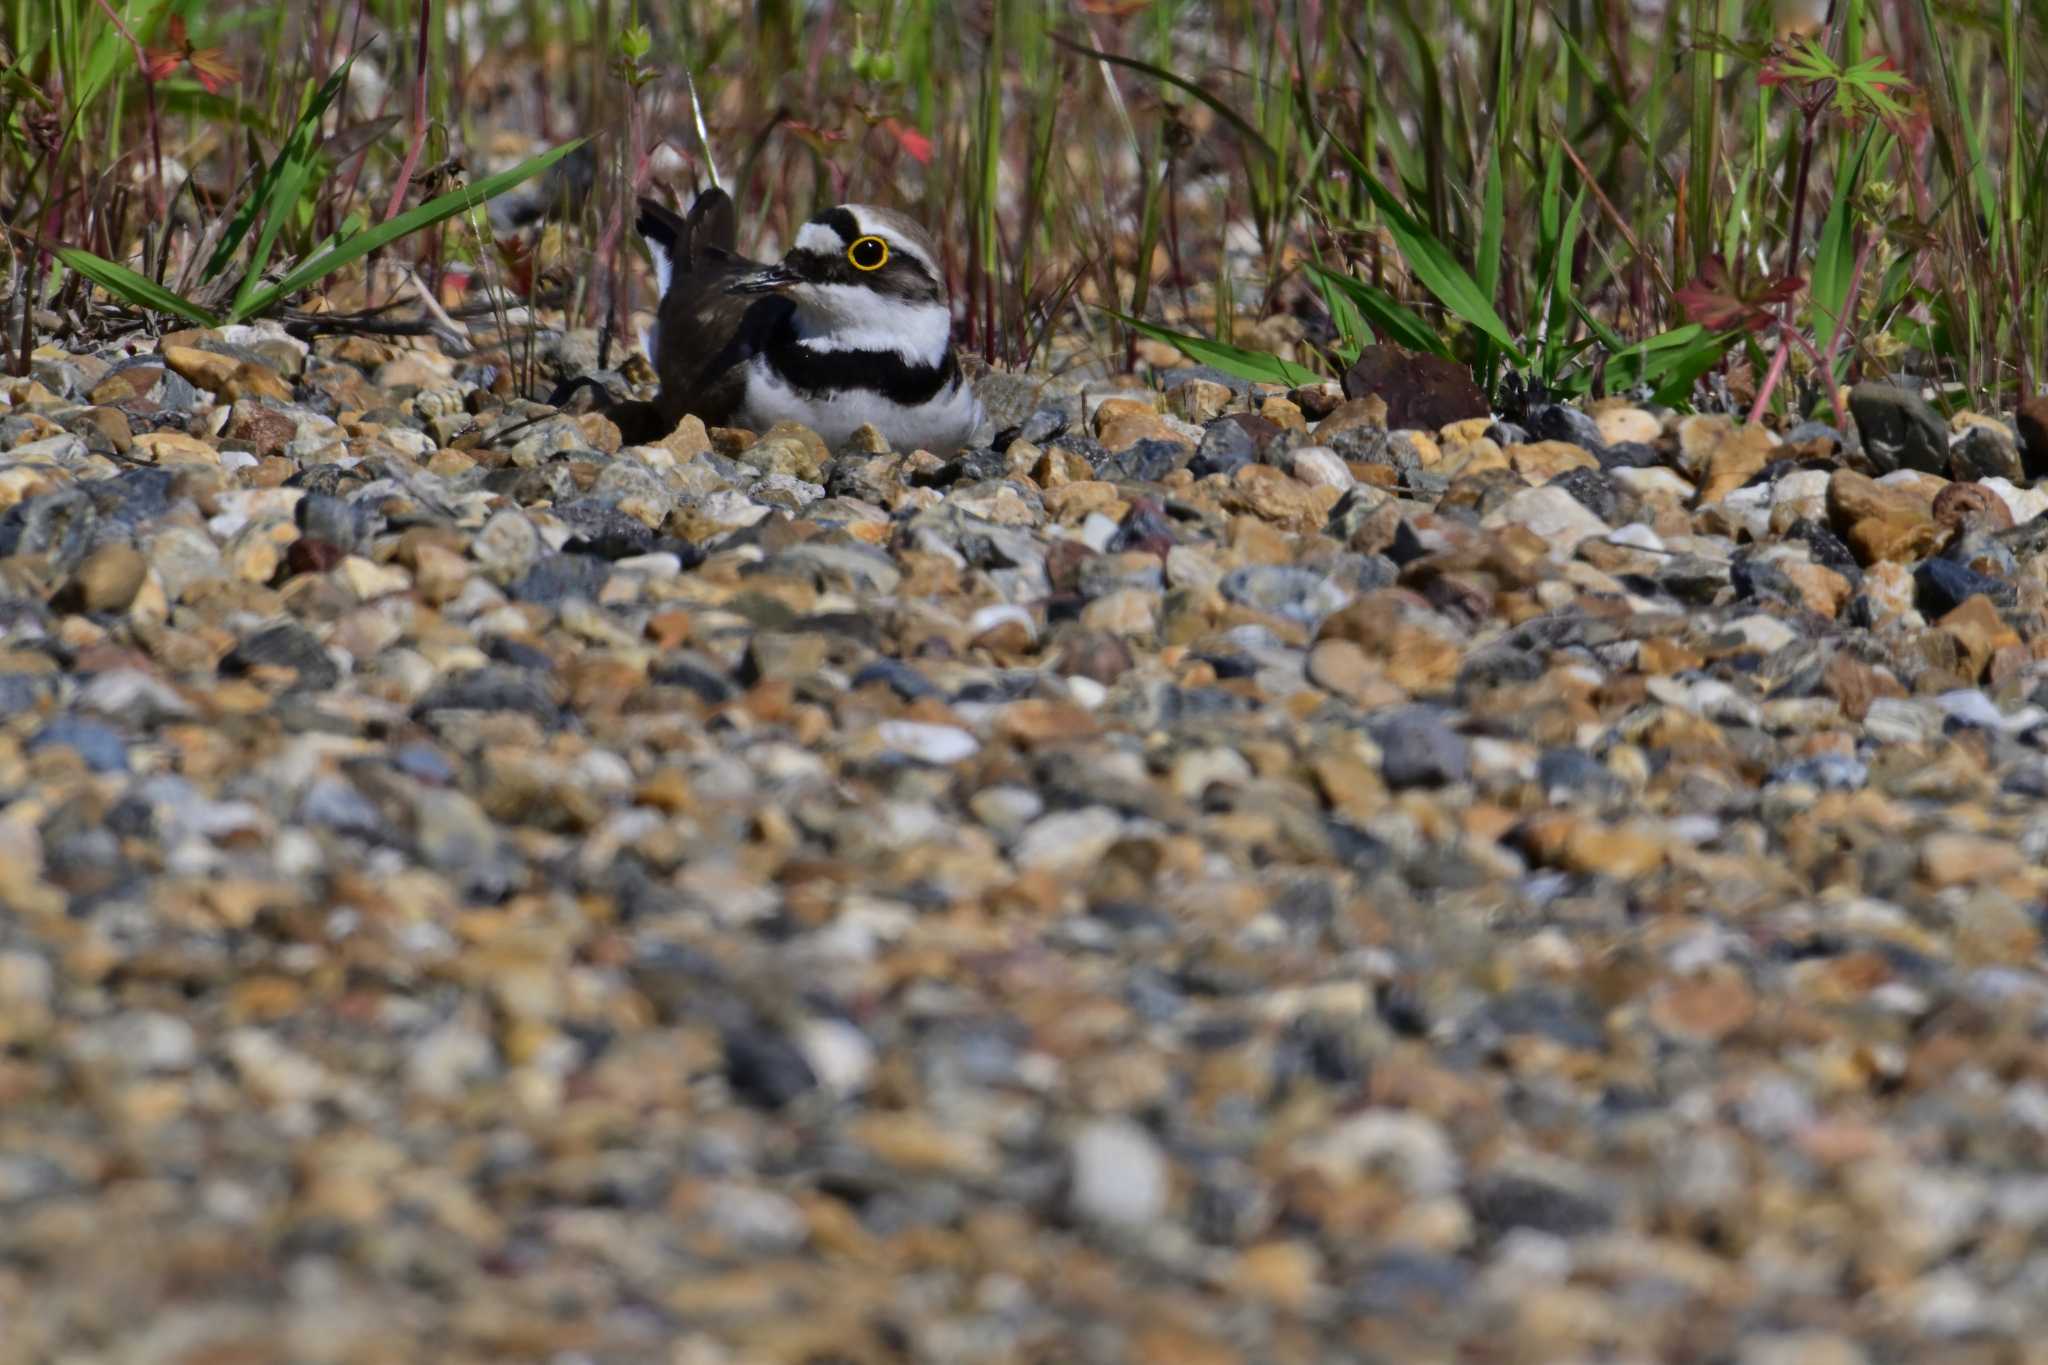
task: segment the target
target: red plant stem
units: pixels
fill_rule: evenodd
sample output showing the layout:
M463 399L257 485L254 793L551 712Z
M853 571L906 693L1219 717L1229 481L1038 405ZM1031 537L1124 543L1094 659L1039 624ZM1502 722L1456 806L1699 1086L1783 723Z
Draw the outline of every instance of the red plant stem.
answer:
M388 222L400 213L427 136L427 71L429 51L430 28L433 0L419 0L419 20L413 100L413 135L395 181L384 219Z
M1751 425L1759 422L1766 411L1769 400L1785 371L1792 348L1789 339L1794 333L1781 322L1778 326L1780 343L1746 419Z

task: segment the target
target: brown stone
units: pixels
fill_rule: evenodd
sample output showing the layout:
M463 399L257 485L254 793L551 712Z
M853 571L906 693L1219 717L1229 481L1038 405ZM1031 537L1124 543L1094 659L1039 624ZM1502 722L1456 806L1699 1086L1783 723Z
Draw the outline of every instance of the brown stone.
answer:
M1989 598L1979 594L1971 597L1938 620L1936 628L1955 641L1960 667L1966 677L1973 681L1981 677L1992 656L2000 649L2020 643L2018 634L2000 617L1996 608Z
M1105 448L1113 452L1126 449L1142 440L1161 440L1184 446L1191 444L1184 435L1167 424L1166 419L1148 409L1136 412L1124 413L1105 419L1099 412L1096 427L1097 438ZM1109 400L1120 404L1129 400Z
M219 453L211 444L180 432L166 430L138 434L134 439L135 448L153 463L166 466L197 466L218 467L220 459Z
M1821 689L1827 695L1835 699L1847 717L1860 722L1867 713L1871 702L1880 697L1901 698L1907 694L1905 688L1889 671L1876 668L1845 650L1837 650L1822 671Z
M1936 495L1930 511L1934 521L1945 530L1981 530L1993 532L2012 528L2014 522L2010 509L2002 497L1980 483L1950 483Z
M1508 466L1524 478L1535 483L1543 483L1560 474L1579 469L1598 469L1598 459L1590 452L1575 444L1563 441L1541 441L1532 443L1511 445L1504 452Z
M1756 1016L1756 997L1738 970L1724 966L1717 966L1686 977L1663 982L1653 991L1649 1006L1650 1020L1664 1033L1696 1042L1719 1043L1747 1025Z
M1885 561L1910 562L1924 557L1937 546L1941 534L1931 514L1932 497L1895 486L1885 486L1854 470L1837 470L1828 486L1827 505L1830 522L1863 564Z
M1341 491L1327 486L1311 487L1270 466L1255 464L1243 467L1232 476L1232 486L1225 505L1249 511L1288 530L1303 532L1319 530L1327 518L1329 510L1341 496Z
M1803 560L1785 560L1776 565L1799 591L1802 603L1807 609L1830 619L1835 618L1853 593L1853 587L1845 577L1824 565Z
M1490 407L1465 366L1451 360L1415 352L1388 343L1367 346L1342 378L1347 399L1379 398L1386 404L1386 425L1389 430L1414 429L1435 432L1454 421L1490 415Z
M118 543L103 546L92 553L81 563L67 590L66 602L85 612L121 612L128 607L142 587L148 567L145 557L132 544Z
M1378 660L1388 681L1410 693L1438 691L1455 679L1461 658L1457 642L1419 622L1416 617L1428 615L1409 594L1391 589L1368 593L1324 620L1317 635L1319 640L1346 640L1359 647L1368 657Z
M1759 425L1745 425L1730 432L1720 440L1706 457L1703 480L1697 500L1703 505L1720 501L1749 482L1778 455L1780 443L1774 433Z

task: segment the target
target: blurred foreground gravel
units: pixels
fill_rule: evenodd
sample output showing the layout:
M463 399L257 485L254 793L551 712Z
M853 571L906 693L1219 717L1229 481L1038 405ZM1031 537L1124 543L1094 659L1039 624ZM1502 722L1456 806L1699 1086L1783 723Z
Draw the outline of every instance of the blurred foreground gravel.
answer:
M243 328L174 335L143 355L38 353L32 379L0 383L0 1365L668 1362L672 1365L1251 1365L1590 1361L1810 1365L2048 1361L2048 986L2041 941L2048 815L2048 412L1943 419L1906 391L1859 388L1851 424L1770 431L1610 403L1448 419L1372 374L1291 395L1168 368L1154 390L990 375L981 387L1008 440L954 457L824 448L806 431L678 433L622 451L616 427L515 398L504 363ZM567 337L546 358L559 374L594 364L591 339Z

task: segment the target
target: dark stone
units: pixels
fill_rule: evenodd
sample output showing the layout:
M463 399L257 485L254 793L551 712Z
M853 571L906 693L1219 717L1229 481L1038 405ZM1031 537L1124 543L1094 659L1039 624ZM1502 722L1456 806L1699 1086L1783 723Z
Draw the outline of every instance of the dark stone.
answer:
M340 680L340 670L317 639L302 626L294 622L285 622L265 629L240 641L222 662L220 672L239 676L258 666L289 667L298 675L292 688L322 691L332 688Z
M99 722L72 716L60 716L53 719L27 741L25 748L30 753L53 747L68 747L75 751L91 771L103 773L129 771L126 740L114 729Z
M650 667L649 682L656 686L681 687L691 692L707 705L719 705L731 700L739 693L737 687L728 680L715 662L704 656L678 653L664 656Z
M1538 783L1554 798L1560 793L1576 796L1604 796L1620 784L1618 779L1592 755L1583 750L1574 748L1553 748L1545 751L1538 759Z
M1145 438L1137 441L1125 449L1110 456L1097 472L1106 479L1122 479L1137 482L1158 482L1168 474L1188 463L1191 458L1190 452L1181 443L1155 438Z
M486 656L496 662L522 669L529 669L551 675L555 670L554 660L542 649L525 641L503 635L492 635L484 643Z
M1662 457L1655 446L1641 442L1622 442L1603 447L1594 452L1604 470L1624 468L1653 468L1663 463Z
M338 777L322 776L311 782L300 797L296 817L301 822L367 838L380 839L389 834L389 825L376 805L351 783Z
M853 675L850 685L854 690L877 683L887 686L903 701L914 701L924 697L939 695L939 688L912 666L898 659L883 657L874 660L863 666Z
M1555 991L1532 988L1515 990L1489 1001L1474 1018L1471 1026L1484 1042L1520 1035L1539 1035L1580 1051L1603 1051L1607 1040L1599 1021L1587 1003Z
M958 483L975 483L1006 478L1009 468L1003 456L993 449L965 451L932 470L912 473L912 485L923 487L950 487Z
M1551 486L1563 488L1578 502L1602 521L1611 526L1620 526L1631 519L1624 510L1635 502L1615 480L1600 469L1578 468L1560 473L1548 481Z
M1197 451L1188 466L1190 473L1198 478L1214 475L1231 476L1239 469L1256 462L1256 448L1251 436L1240 423L1219 420L1208 427Z
M430 786L445 787L453 784L458 776L457 770L440 751L425 743L415 742L400 746L390 757L391 766L408 778Z
M1381 750L1382 776L1391 787L1437 786L1464 781L1469 773L1469 746L1464 738L1451 729L1440 710L1425 706L1407 706L1376 714L1367 728Z
M2014 585L1978 572L1964 565L1945 558L1937 557L1925 561L1915 569L1916 606L1930 620L1951 611L1972 596L1984 595L2000 606L2009 606L2017 599Z
M1470 1204L1477 1222L1493 1237L1517 1228L1526 1228L1566 1239L1607 1230L1615 1220L1613 1210L1591 1194L1525 1174L1501 1173L1484 1177L1470 1193Z
M727 1029L725 1039L726 1079L737 1097L759 1108L780 1109L817 1086L816 1076L800 1050L784 1036L759 1027Z
M1801 421L1780 435L1786 446L1801 448L1809 448L1824 444L1831 451L1840 449L1847 443L1843 433L1830 424L1815 420ZM1826 453L1816 450L1803 450L1802 453Z
M1603 445L1597 424L1593 419L1575 407L1560 403L1545 403L1530 406L1525 416L1525 422L1532 436L1539 440L1566 442L1597 453Z
M149 467L127 469L112 477L79 486L92 497L96 509L108 520L131 529L156 520L172 510L172 492L180 476L175 469Z
M1866 455L1881 475L1903 467L1946 476L1949 462L1948 426L1937 411L1918 395L1893 386L1876 383L1862 383L1851 389L1850 406Z
M52 673L0 672L0 718L8 717L36 708L43 701L56 695L59 683L57 674Z
M303 536L290 545L286 553L286 566L289 575L320 574L335 569L347 556L347 552L341 547L323 539Z
M1380 398L1387 406L1386 426L1390 430L1417 429L1433 433L1452 422L1490 415L1490 407L1465 366L1448 359L1410 351L1390 344L1367 345L1341 380L1347 399Z
M446 710L506 711L521 712L547 722L555 719L559 710L546 681L528 671L495 665L463 671L439 682L414 705L414 715L423 719Z
M1375 1255L1341 1290L1345 1316L1393 1318L1409 1322L1447 1321L1467 1304L1471 1295L1471 1271L1458 1260L1420 1252L1395 1249Z
M0 517L0 556L19 554L47 554L57 567L67 572L76 566L97 545L100 514L91 496L75 485L37 496L15 505Z
M2026 476L2017 444L2012 436L1978 425L1966 429L1950 450L1950 476L1957 481L1974 481L1997 477L2016 483L2024 482Z
M1140 497L1134 499L1107 546L1109 553L1146 552L1163 558L1178 541L1163 506L1153 497Z
M327 542L346 552L352 552L375 533L378 517L371 509L327 493L313 492L302 497L295 510L296 522L306 537Z
M1067 431L1070 420L1069 415L1064 405L1050 404L1035 409L1022 423L999 432L991 443L991 449L999 453L1004 452L1018 439L1040 446Z
M2038 396L2021 403L2016 414L2024 472L2030 480L2048 477L2048 396Z
M1803 518L1791 524L1786 533L1787 539L1797 540L1807 544L1811 560L1840 574L1854 586L1861 586L1862 569L1847 546L1825 523L1809 518Z
M585 498L557 507L556 514L575 531L562 548L566 554L588 556L609 561L650 553L656 549L657 535L643 523L608 503Z
M509 593L516 600L554 606L577 596L595 602L611 571L604 559L584 554L550 554L542 557L519 579L510 586Z

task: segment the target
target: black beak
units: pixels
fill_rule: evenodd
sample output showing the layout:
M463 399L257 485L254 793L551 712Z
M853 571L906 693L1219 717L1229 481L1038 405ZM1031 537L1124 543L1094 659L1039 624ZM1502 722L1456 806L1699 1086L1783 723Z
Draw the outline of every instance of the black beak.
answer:
M727 292L731 294L760 294L780 291L798 282L800 277L785 266L778 264L755 272L737 277L728 284Z

